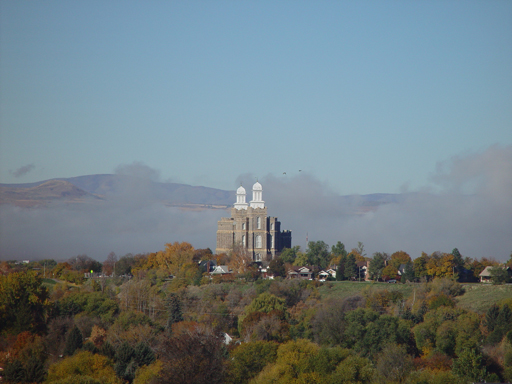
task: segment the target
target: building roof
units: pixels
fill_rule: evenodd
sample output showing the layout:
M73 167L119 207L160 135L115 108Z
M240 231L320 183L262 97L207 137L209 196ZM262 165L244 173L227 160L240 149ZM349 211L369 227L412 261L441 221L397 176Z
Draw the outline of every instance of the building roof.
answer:
M229 270L228 266L224 266L226 265L222 266L216 266L212 273L210 274L225 274L232 273Z
M506 270L511 269L507 266L501 265L496 266L496 265L494 266L489 266L485 267L483 271L478 275L481 277L491 277L491 275L490 270L495 267L499 267L504 269Z
M236 193L239 194L246 194L246 192L245 188L241 185L240 186L237 190Z

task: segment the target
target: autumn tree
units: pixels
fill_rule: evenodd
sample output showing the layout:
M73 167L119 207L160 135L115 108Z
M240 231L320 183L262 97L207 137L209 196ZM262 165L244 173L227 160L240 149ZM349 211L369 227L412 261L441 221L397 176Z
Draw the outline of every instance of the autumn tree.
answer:
M339 241L336 244L331 247L331 255L332 259L331 263L336 264L334 265L339 265L342 258L344 258L347 256L347 252L345 248L345 245Z
M393 279L397 279L398 275L398 269L393 266L393 265L390 264L383 268L382 273L382 278L386 281Z
M424 277L428 277L427 266L427 262L429 258L429 256L424 252L422 252L421 256L413 260L413 264L415 277L418 280Z
M360 256L364 258L366 255L364 248L364 246L363 242L359 241L358 240L358 245L356 249L357 252ZM363 259L362 261L364 261Z
M177 384L219 384L224 382L225 370L225 350L222 336L215 332L209 327L197 324L193 326L183 327L174 330L172 337L164 340L161 350L160 358L164 364L157 380L156 383L162 384L171 382Z
M256 341L252 342L244 343L234 349L230 355L227 383L239 384L247 383L251 379L260 373L260 372L267 364L275 362L277 355L278 344L274 342L262 341Z
M454 270L455 264L453 255L439 252L435 252L430 255L427 261L426 266L428 275L434 277L446 277L454 275Z
M407 349L403 346L399 346L395 344L389 344L384 347L384 349L377 357L377 364L376 368L377 374L377 382L382 383L403 383L413 368L413 361L411 356L407 354Z
M399 269L400 265L405 264L412 261L410 255L403 251L398 251L394 253L391 256L389 264L393 266L394 268Z
M157 285L153 285L148 279L133 278L121 286L119 296L121 309L132 309L144 313L149 316L154 317L160 311L166 310L161 295L160 289Z
M280 345L277 352L277 358L275 363L266 367L252 382L257 384L262 383L321 383L321 375L315 372L315 358L318 354L319 350L318 346L310 341L301 339L295 341L291 341Z
M266 327L276 334L272 337L267 339L282 338L282 333L286 332L281 323L286 318L286 311L285 300L267 292L264 292L253 299L251 303L245 307L244 313L239 318L239 334L250 337L255 327L259 326L264 328Z
M102 267L103 273L104 275L109 276L115 274L115 268L117 260L117 256L114 252L110 252L107 257L104 263L103 264L103 269Z
M321 345L332 346L339 345L343 342L346 325L345 318L345 313L365 305L362 296L354 296L343 300L341 299L335 299L324 302L316 311L310 321L311 332L315 341Z
M83 351L77 353L72 356L65 358L58 363L50 366L46 383L51 384L76 383L90 383L94 384L98 383L107 384L122 384L122 380L117 377L109 359L107 357L97 354L93 354L87 351Z
M274 276L279 277L286 277L286 271L284 263L281 258L274 258L269 264L269 269Z
M51 307L48 290L42 284L41 278L33 272L16 272L6 275L0 276L0 332L15 333L19 333L25 331L40 333L45 330L45 317Z
M148 258L148 267L161 269L167 273L179 278L185 277L187 269L193 266L197 267L196 263L193 263L194 249L191 244L184 242L175 242L165 244L165 250L157 252L156 254L151 254Z
M101 272L102 268L102 264L99 262L84 254L78 255L67 260L67 263L71 265L74 270L82 272L83 271L89 272L91 269L94 272Z
M232 271L236 274L240 275L246 273L249 269L253 262L252 258L246 248L240 244L235 244L229 256L229 266Z

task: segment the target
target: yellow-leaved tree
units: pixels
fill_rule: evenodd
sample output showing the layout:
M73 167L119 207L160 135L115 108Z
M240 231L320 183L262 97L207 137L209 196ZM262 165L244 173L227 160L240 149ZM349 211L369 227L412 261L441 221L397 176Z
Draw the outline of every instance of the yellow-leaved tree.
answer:
M80 378L90 378L89 382L97 382L105 384L122 384L124 381L117 377L111 362L106 356L96 354L86 351L82 351L64 359L58 363L50 366L46 383L51 384L55 384L76 382L80 382Z
M229 266L232 271L236 274L242 274L248 271L253 261L251 256L247 250L240 244L234 246L229 256Z
M172 243L166 243L164 251L161 251L156 254L156 262L158 267L177 277L182 277L188 266L193 263L194 249L192 245L186 242L176 242Z

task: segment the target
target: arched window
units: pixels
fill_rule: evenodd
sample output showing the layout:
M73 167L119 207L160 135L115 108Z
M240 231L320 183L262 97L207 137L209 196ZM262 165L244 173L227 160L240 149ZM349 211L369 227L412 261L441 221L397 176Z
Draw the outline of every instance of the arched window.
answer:
M261 229L261 217L257 217L257 229Z
M243 247L246 247L246 236L244 235L242 235L242 243Z
M258 248L262 248L262 239L261 235L257 235L255 240L256 246L254 247Z
M246 228L246 223L244 223L246 222L242 223L242 230L245 230Z

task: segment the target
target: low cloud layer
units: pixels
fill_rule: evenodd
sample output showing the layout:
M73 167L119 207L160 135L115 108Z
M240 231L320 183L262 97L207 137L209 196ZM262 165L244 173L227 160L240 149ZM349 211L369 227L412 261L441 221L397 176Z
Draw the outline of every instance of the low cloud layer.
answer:
M414 258L420 256L422 251L429 253L436 251L450 252L456 246L464 256L477 257L492 257L498 260L507 260L512 252L512 146L494 146L481 153L470 153L452 158L438 164L431 178L432 184L424 187L422 191L403 195L403 202L381 206L375 211L364 214L354 215L352 210L359 201L342 199L329 189L328 185L307 174L300 174L294 177L276 177L270 176L260 179L264 189L263 195L271 215L278 216L284 228L293 230L293 244L305 248L307 235L309 240L322 240L331 245L341 240L349 249L356 247L359 240L363 242L368 255L377 251L390 252L404 250ZM249 192L255 178L245 174L242 178Z
M24 166L23 166L13 171L11 169L10 174L13 176L17 178L18 178L27 174L32 171L35 167L35 165L33 164L29 164Z
M294 176L267 176L259 179L263 187L263 196L271 216L278 216L282 223L282 228L293 230L293 244L305 248L307 235L310 240L322 240L331 245L341 240L350 250L362 240L368 256L377 251L390 252L404 250L414 258L425 252L443 251L448 252L457 247L465 257L491 257L502 261L507 260L512 250L512 146L494 146L481 153L469 153L451 158L439 164L432 176L432 183L419 192L404 194L400 203L382 205L378 209L365 214L354 214L361 201L358 197L348 198L338 195L314 176L302 172ZM84 205L53 204L46 208L26 209L4 205L0 207L0 259L31 259L46 258L65 259L78 254L86 254L98 260L104 260L111 250L119 254L156 251L162 249L167 242L188 241L198 248L211 247L214 251L217 220L230 213L223 210L184 211L177 208L164 207L152 199L149 182L158 179L160 173L140 163L118 167L118 174L139 176L140 182L129 182L118 189L123 192L115 198ZM239 176L237 185L242 182L251 200L251 188L256 179L251 174Z

